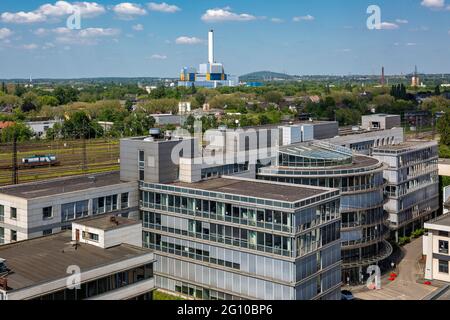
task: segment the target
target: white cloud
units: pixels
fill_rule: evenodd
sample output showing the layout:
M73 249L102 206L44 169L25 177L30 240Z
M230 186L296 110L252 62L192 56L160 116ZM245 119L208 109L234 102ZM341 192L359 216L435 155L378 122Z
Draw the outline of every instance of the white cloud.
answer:
M25 24L32 23L43 22L47 20L46 16L40 13L32 12L25 12L21 11L16 13L6 12L2 13L0 17L2 22L7 23Z
M142 31L144 30L144 26L141 24L136 24L138 25L134 25L133 28L132 26L133 30L138 31Z
M21 11L19 12L3 12L0 17L2 22L9 23L15 23L20 24L44 22L48 20L48 18L56 18L70 15L78 10L81 14L83 18L89 18L97 16L106 12L105 7L95 2L78 2L70 3L66 1L58 1L53 4L49 3L41 5L38 9L28 12Z
M22 46L23 49L28 50L33 50L38 49L38 45L33 43L29 44L26 44Z
M311 21L316 20L314 19L316 18L311 15L307 15L305 16L297 16L293 18L293 21L296 22L307 21Z
M283 19L277 18L273 18L272 17L271 22L276 23L282 23L285 21Z
M138 16L143 16L147 14L147 11L138 4L137 4L126 2L113 6L113 11L117 14L119 18L126 20L130 20L133 19Z
M178 6L174 5L170 5L164 2L162 3L158 3L150 2L152 3L148 3L148 9L152 11L162 12L167 13L173 13L177 12L181 10Z
M10 29L6 28L0 28L0 40L3 40L11 36L13 33Z
M410 43L406 43L406 46L416 46L417 44L418 43L408 42Z
M66 28L62 27L51 30L56 36L55 40L59 43L68 44L90 45L94 45L98 43L101 38L113 37L119 34L121 30L109 28L89 28L78 30L73 30Z
M396 22L399 24L407 24L410 22L408 20L404 19L396 19Z
M193 45L203 43L203 40L195 37L180 36L182 37L177 38L175 42L176 44L187 45Z
M243 13L240 14L232 12L230 8L228 7L224 8L209 9L202 15L201 19L205 22L216 22L237 21L241 22L246 21L252 21L258 19L254 15Z
M157 54L153 54L150 58L150 59L161 60L166 60L168 57L165 55Z
M83 18L88 18L97 16L102 14L106 12L105 7L95 2L74 2L73 4L65 1L58 1L53 4L45 4L39 7L38 12L46 16L51 17L57 17L64 16L72 14L77 10L80 12Z
M429 8L437 9L442 8L445 6L445 0L423 0L421 3L422 6Z
M39 28L35 30L34 29L33 33L38 36L43 36L47 34L48 32L48 30L44 28Z
M49 49L56 47L54 46L56 45L50 42L48 42L46 43L42 46L42 49L46 50Z
M383 30L394 30L399 28L399 26L397 24L388 22L382 22L380 26L380 29Z

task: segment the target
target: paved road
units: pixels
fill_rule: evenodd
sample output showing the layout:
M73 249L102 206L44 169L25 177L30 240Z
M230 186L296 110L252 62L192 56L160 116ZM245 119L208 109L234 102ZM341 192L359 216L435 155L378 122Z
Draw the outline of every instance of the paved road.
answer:
M354 294L356 298L364 300L421 300L438 288L434 287L428 286L416 282L418 277L423 273L418 262L422 256L422 238L415 240L404 247L405 256L398 266L398 277L395 281L384 284L381 290L375 291L366 290Z

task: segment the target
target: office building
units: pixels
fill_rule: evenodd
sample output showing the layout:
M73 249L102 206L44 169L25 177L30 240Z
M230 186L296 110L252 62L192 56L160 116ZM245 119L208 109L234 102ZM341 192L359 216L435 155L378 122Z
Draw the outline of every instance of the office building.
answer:
M385 189L385 193L387 197L387 201L384 207L389 214L389 225L395 236L395 238L398 242L399 237L407 235L417 229L422 228L424 222L437 215L440 206L439 199L438 156L438 146L437 142L409 141L401 144L377 147L373 149L373 157L386 164L387 168L384 171L384 178L387 182Z
M426 256L425 279L430 280L437 280L446 282L450 282L449 264L450 260L449 248L450 236L450 217L446 215L428 223L425 223L425 228L428 232L423 238L423 255Z
M259 168L257 175L258 179L292 184L336 188L340 189L341 193L340 210L342 222L341 227L341 235L343 270L342 276L345 283L359 282L365 274L365 267L379 262L389 257L392 252L392 247L386 240L389 233L386 223L387 217L383 210L384 199L383 192L384 181L383 176L384 164L378 160L364 155L353 155L350 149L323 142L309 142L280 148L277 161L275 165Z
M155 249L157 262L155 266L156 287L199 299L273 299L277 300L340 299L340 289L341 279L339 193L337 189L280 184L244 178L239 174L252 173L248 164L217 165L213 167L195 163L194 154L184 153L180 159L171 159L172 153L179 154L180 143L191 144L194 140L171 140L135 138L121 140L122 157L121 161L122 179L139 181L141 213L144 229L144 246ZM226 177L227 173L240 176Z
M137 182L121 182L119 172L47 180L42 182L36 182L4 187L0 188L0 245L52 234L70 228L72 221L83 218L109 213L113 213L127 217L134 218L139 218Z
M0 300L152 300L152 292L155 288L153 274L154 255L152 251L141 247L141 238L142 226L140 222L108 215L85 220L75 223L72 231L65 231L52 235L5 245L0 247Z

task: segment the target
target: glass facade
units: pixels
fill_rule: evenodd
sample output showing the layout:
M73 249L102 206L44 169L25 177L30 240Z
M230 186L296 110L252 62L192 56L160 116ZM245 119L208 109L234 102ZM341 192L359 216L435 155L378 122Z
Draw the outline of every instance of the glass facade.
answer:
M372 263L376 263L390 255L392 249L385 239L388 235L387 216L383 208L384 202L384 184L383 171L384 167L382 163L368 157L358 156L357 163L349 151L333 150L322 144L311 144L308 148L298 149L298 156L293 157L289 151L293 147L287 147L280 152L278 165L259 169L257 179L286 183L323 187L337 188L341 190L341 198L339 210L342 220L339 230L341 234L343 269L343 278L345 282L350 277L350 282L358 282L363 273L362 268ZM314 154L314 161L306 161L302 153L306 154L310 158ZM334 234L337 230L331 230L330 234ZM315 239L315 235L311 234L311 239ZM323 159L319 159L322 154Z
M66 289L44 295L32 300L54 300L58 301L71 300L82 300L90 298L123 288L153 278L153 264L148 264L142 266L114 274L91 281L82 283L80 289Z
M164 289L181 292L186 295L197 296L208 299L220 298L269 299L310 299L317 298L340 289L340 277L329 276L341 272L340 259L340 221L338 193L332 192L319 196L316 203L310 200L305 208L299 208L296 203L284 203L266 199L258 199L164 185L150 184L141 184L141 214L144 229L143 236L144 246L159 252L155 269L158 273L157 281ZM315 292L304 286L305 279L314 278L316 285ZM191 287L182 283L191 283Z
M398 237L398 230L402 229L404 233L410 233L415 228L414 223L420 227L423 226L423 222L433 217L439 209L439 187L438 164L438 148L437 143L406 143L395 147L387 148L376 148L373 152L374 157L388 164L388 168L384 171L384 177L387 181L385 189L385 193L387 201L384 207L389 214L389 221L391 230L395 231Z

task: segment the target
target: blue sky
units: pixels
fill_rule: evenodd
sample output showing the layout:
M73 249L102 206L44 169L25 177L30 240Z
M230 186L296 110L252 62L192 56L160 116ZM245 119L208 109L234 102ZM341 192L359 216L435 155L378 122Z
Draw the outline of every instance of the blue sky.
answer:
M113 0L100 0L89 2L26 0L28 1L2 0L0 4L0 78L35 77L65 78L121 76L164 76L176 77L183 66L197 65L207 60L207 30L212 27L216 32L216 60L223 62L228 73L239 75L254 71L267 70L303 75L312 74L378 74L383 64L387 74L410 73L416 63L422 73L450 73L450 0L230 0L226 1L204 0L177 0L129 2ZM381 8L382 30L369 30L366 25L368 5L376 4ZM81 12L81 30L68 30L66 20L76 8Z

